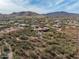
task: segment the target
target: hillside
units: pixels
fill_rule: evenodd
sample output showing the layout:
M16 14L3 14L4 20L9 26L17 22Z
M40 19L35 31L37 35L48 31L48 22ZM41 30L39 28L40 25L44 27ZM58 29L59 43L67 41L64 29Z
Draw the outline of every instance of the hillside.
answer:
M15 12L17 13L8 14L4 14L6 15L1 14L0 23L0 58L3 59L79 59L79 17L75 15L78 15L76 14L68 13L64 12L58 13L60 12L56 12L54 13L60 16L53 16L52 12L50 15L52 16L43 15L43 14L41 15L37 13L33 12ZM61 16L62 14L64 16ZM59 15L60 13L61 15ZM70 15L71 14L73 15Z
M29 11L25 12L26 11L22 12L15 12L9 15L16 16L33 16L40 15L38 13Z
M45 15L50 16L79 16L79 14L71 13L66 12L62 11L58 12L53 12L45 14Z

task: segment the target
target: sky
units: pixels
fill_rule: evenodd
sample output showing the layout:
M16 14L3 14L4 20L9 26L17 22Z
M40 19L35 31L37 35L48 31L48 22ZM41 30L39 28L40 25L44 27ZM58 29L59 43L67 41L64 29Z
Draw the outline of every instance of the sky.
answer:
M47 13L59 11L63 11L73 13L79 13L79 0L0 0L0 13L10 13L14 12L27 11L31 11L36 12L41 14L42 13Z

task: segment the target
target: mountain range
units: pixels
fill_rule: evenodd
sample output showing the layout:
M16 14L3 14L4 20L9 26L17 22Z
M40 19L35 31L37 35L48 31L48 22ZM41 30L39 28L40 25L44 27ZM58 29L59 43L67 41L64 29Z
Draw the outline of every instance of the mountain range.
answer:
M79 16L79 14L74 13L70 13L62 11L58 12L53 12L45 14L40 14L35 12L29 11L24 11L20 12L14 12L10 14L0 14L0 17L5 16L38 16L36 15L40 16L38 15L49 16Z

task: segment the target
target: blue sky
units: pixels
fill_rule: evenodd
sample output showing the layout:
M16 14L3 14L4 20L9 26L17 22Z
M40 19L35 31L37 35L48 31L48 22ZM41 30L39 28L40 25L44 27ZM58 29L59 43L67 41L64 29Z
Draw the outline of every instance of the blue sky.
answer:
M0 0L0 13L10 13L14 12L27 11L32 11L40 13L46 13L60 11L64 11L72 13L79 13L79 0Z

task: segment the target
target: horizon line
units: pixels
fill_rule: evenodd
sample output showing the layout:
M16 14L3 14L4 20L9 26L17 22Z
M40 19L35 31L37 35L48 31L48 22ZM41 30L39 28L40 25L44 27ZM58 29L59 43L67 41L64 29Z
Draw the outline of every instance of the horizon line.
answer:
M68 13L79 14L79 13L73 12L61 11L55 11L51 12L41 13L33 11L16 11L16 12L4 13L0 12L0 14L10 14L23 12L33 12L39 14L47 14L51 13L60 12Z

